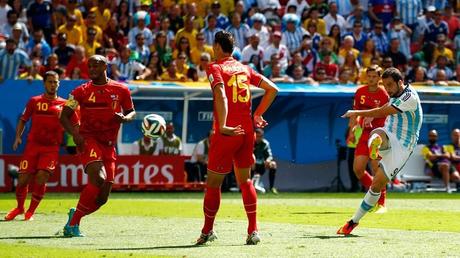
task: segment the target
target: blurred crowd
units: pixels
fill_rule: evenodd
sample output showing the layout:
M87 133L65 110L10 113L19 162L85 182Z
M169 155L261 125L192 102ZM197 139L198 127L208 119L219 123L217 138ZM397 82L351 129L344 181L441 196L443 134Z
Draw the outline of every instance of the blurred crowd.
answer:
M46 71L53 70L59 73L62 79L88 79L87 58L95 53L105 55L110 61L108 76L116 80L206 81L207 65L214 60L212 45L216 31L226 30L235 34L236 46L233 56L275 82L360 84L366 83L365 69L372 64L377 64L384 68L395 66L406 74L406 80L414 84L460 85L460 23L459 19L460 1L446 0L371 0L199 0L34 0L30 1L12 0L0 0L0 80L11 79L40 79Z

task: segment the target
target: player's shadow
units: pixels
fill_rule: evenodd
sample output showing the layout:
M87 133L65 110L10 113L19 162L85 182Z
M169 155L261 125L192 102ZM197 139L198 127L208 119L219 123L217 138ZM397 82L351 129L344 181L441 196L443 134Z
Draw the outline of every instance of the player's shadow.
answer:
M165 249L177 249L188 248L192 248L201 247L193 244L189 244L191 245L180 245L164 246L144 247L133 247L111 248L102 248L97 250L112 251L126 251L145 250Z
M15 239L19 240L24 239L24 240L29 239L49 239L62 238L66 238L63 236L58 236L55 235L51 236L18 236L4 237L0 237L0 240L7 239Z
M309 215L307 214L316 215L321 215L338 214L347 214L350 212L343 212L331 211L315 212L310 212L306 211L304 212L291 212L291 214L300 215Z
M312 238L324 240L331 239L348 238L355 238L360 237L362 236L351 234L346 236L340 235L323 235L307 236L299 237L302 238Z

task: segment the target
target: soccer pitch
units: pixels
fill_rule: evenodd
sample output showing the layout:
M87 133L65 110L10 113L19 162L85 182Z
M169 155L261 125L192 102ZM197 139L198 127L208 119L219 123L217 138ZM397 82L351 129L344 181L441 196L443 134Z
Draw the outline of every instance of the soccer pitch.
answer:
M27 222L17 219L10 222L0 221L0 257L222 257L460 257L458 246L460 242L460 194L411 194L389 193L387 202L388 210L387 214L368 214L354 231L354 235L346 237L335 235L336 231L353 213L360 203L364 194L339 194L283 193L279 195L259 195L258 218L262 241L258 246L244 246L246 235L246 218L240 195L234 193L224 194L215 227L218 237L216 241L201 247L192 246L202 227L202 193L114 193L106 206L90 216L83 218L81 228L86 238L62 238L62 228L66 221L68 208L76 205L78 194L47 194L38 209L34 221ZM13 194L0 194L0 215L2 219L6 212L16 204Z

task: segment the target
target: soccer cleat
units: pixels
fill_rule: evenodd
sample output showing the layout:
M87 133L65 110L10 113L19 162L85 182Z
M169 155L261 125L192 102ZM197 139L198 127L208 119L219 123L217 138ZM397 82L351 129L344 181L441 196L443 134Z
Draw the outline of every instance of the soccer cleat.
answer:
M383 205L376 205L375 208L376 206L375 210L375 214L382 214L387 212L387 208Z
M256 231L255 231L248 235L248 236L246 240L246 245L257 245L261 240L259 233Z
M217 239L217 235L212 230L207 234L201 233L200 237L197 239L195 245L203 245L208 242L211 242Z
M24 216L24 221L33 221L34 219L33 214L34 216L34 213L27 211Z
M24 210L22 210L18 208L15 208L11 210L5 215L5 218L4 216L5 221L10 221L15 219L15 217L19 215L24 213Z
M351 220L349 221L337 231L337 234L342 235L347 235L351 234L352 231L357 225L358 227L358 223L355 223Z
M278 194L278 190L274 187L273 187L270 189L273 194L277 195Z
M84 235L80 232L79 227L79 225L76 225L72 226L66 225L64 228L64 229L63 233L65 237L84 237Z
M382 143L382 139L381 137L377 135L375 138L374 136L370 144L369 149L369 155L370 159L375 160L379 159L380 157L379 153L379 149Z
M74 214L76 210L75 208L70 208L68 214L68 220L66 224L66 226L70 226L70 221L71 221Z

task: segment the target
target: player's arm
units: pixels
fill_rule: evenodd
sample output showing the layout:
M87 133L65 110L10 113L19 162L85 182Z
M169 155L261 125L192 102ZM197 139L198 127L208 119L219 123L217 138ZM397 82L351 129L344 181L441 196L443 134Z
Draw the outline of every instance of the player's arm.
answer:
M123 112L124 113L115 113L116 118L119 123L125 123L133 121L135 119L136 115L130 92L128 88L125 88L125 89L122 96L123 96L122 100L121 105Z
M12 149L13 147L13 151L16 151L18 147L22 142L22 135L24 131L25 127L26 121L22 120L24 119L19 119L16 129L16 135L14 143Z
M278 92L278 89L276 85L264 76L260 75L261 76L261 80L259 84L259 87L263 89L265 92L257 108L254 113L254 120L256 127L260 127L261 128L265 127L268 123L263 119L263 115L267 110L270 106L274 100Z
M213 91L217 116L219 128L219 130L221 134L232 135L236 135L234 131L230 129L232 127L227 127L226 124L228 112L228 101L225 93L224 84L222 83L218 83L213 87ZM244 130L241 127L241 125L237 126L239 134L244 134Z
M369 117L376 118L380 118L384 117L398 113L402 112L395 107L394 106L387 103L387 104L381 107L368 110L349 110L341 117L346 118L352 118L358 116Z
M60 122L64 129L65 130L72 136L77 147L81 149L84 143L84 139L83 138L79 133L79 128L78 123L76 126L75 119L75 110L78 108L79 104L72 94L69 97L69 98L66 102L61 112L60 117Z
M268 162L272 161L273 159L272 151L269 143L267 141L267 145L265 146L264 153L265 161Z

